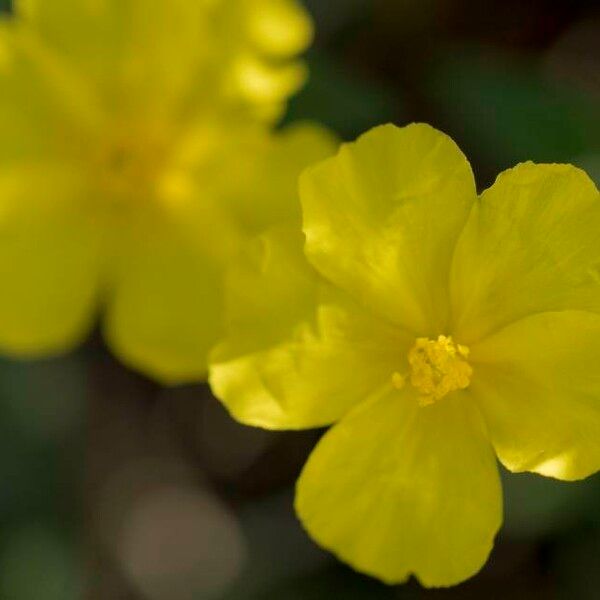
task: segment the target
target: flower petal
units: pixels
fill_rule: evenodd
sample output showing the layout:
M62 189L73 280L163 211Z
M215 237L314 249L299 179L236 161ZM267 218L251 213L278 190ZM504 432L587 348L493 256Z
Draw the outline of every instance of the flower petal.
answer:
M232 59L230 79L226 87L251 103L263 108L258 112L273 121L282 115L287 98L298 90L307 80L307 69L303 62L296 60L296 56L309 47L313 37L313 25L309 15L298 0L220 0L214 4L214 11L222 26L219 36L224 46L221 51L224 56L229 55Z
M294 56L306 48L312 40L312 21L300 4L294 0L220 0L214 1L162 0L16 0L16 17L37 34L44 45L77 71L81 71L96 82L111 104L117 102L122 110L125 104L133 117L159 118L166 111L185 112L193 106L204 107L207 97L227 102L230 107L248 103L253 112L274 118L284 108L287 98L303 84L306 78L306 67Z
M535 312L569 309L600 311L600 245L597 240L600 229L600 196L596 187L584 172L570 165L540 165L524 163L501 174L494 185L482 194L470 217L457 246L452 270L451 285L456 337L467 345L508 324Z
M302 253L302 237L299 230L285 227L272 230L257 240L230 273L227 281L228 303L228 338L214 351L210 372L210 382L215 393L240 422L273 429L314 427L328 424L340 418L352 407L375 389L390 381L394 372L405 360L411 339L396 328L367 313L322 280L307 263Z
M403 582L412 572L425 586L434 587L455 584L475 574L485 562L501 522L501 492L494 455L478 411L470 402L468 393L458 392L429 407L419 408L414 392L408 387L373 399L360 406L327 433L314 450L298 482L296 509L306 529L318 542L358 570L380 578L388 583Z
M4 288L0 298L0 348L5 352L26 356L35 356L69 350L87 334L92 324L101 278L101 265L102 229L83 209L81 199L86 197L85 187L77 175L66 167L22 165L4 169L0 174L0 279Z
M230 208L244 230L251 234L258 234L273 225L295 221L299 223L301 218L298 194L298 178L305 168L332 155L337 148L337 140L331 132L321 126L307 122L294 124L276 133L254 132L243 133L237 127L230 144L226 143L214 163L213 173L217 188L214 193L221 195L223 204ZM235 171L235 177L230 176Z
M192 84L212 46L198 41L206 41L208 36L207 8L204 3L176 0L166 3L159 0L58 0L51 2L40 0L18 0L16 21L32 42L31 32L37 34L35 42L41 49L40 59L44 62L51 61L65 69L86 77L98 85L98 89L109 103L118 102L120 111L126 109L137 110L131 117L151 116L156 108L173 108L171 103L179 101Z
M254 0L247 3L245 21L250 41L262 52L270 56L281 58L287 58L300 53L307 49L313 38L313 25L309 16L300 3L295 0Z
M308 255L313 264L328 278L365 305L371 306L397 323L423 335L444 331L448 317L447 277L452 251L476 195L473 174L465 157L450 138L426 125L414 124L401 129L391 125L376 128L361 137L356 143L344 145L338 155L307 171L302 177L300 186Z
M508 326L472 348L470 358L474 371L471 388L478 398L494 445L500 459L507 468L513 471L531 471L565 480L580 479L600 470L600 315L578 311L561 311L531 316Z
M123 255L118 266L113 296L110 300L104 326L105 335L111 347L123 362L167 384L179 384L203 379L206 375L208 353L221 331L222 294L218 260L208 255L202 244L202 231L196 231L196 238L166 215L161 221L137 226L132 224L133 233L122 250Z

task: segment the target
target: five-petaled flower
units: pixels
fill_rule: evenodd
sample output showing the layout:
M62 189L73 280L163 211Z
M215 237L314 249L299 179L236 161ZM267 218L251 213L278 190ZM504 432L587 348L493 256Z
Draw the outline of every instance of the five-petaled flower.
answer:
M299 125L277 133L270 132L288 97L304 80L305 69L295 56L309 44L313 31L305 11L293 0L18 0L15 14L0 21L0 277L4 285L0 301L0 350L27 356L68 350L86 335L100 307L104 312L103 328L110 346L125 362L169 384L204 377L207 351L219 337L221 318L221 273L244 239L276 221L299 218L296 178L303 167L333 152L331 137L317 127Z
M305 248L301 234L282 227L264 234L228 277L230 323L229 337L214 352L210 378L214 390L239 421L274 429L318 427L336 423L317 444L297 484L296 510L306 529L318 542L355 567L389 582L401 582L414 573L425 586L452 585L476 573L485 562L502 519L502 499L495 456L511 471L530 471L564 480L582 479L600 469L600 195L585 173L570 165L524 163L501 174L491 187L478 196L470 164L452 140L427 125L383 126L342 147L338 155L308 169L301 179Z

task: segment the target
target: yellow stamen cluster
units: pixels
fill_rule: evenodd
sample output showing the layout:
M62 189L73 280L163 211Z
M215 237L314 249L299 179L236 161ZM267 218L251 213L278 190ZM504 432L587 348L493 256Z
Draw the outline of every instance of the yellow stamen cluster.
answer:
M469 386L473 369L467 361L469 350L466 346L454 343L451 336L440 335L436 340L425 338L418 338L407 356L410 367L410 382L420 393L419 403L423 406L431 405L454 390L464 389Z

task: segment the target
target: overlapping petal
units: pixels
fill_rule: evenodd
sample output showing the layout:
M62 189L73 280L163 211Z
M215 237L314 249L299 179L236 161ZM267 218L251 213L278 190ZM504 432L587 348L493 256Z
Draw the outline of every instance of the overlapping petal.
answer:
M220 257L210 254L207 249L211 242L210 227L195 230L186 228L173 214L166 213L158 214L141 212L137 220L129 223L115 261L115 273L104 325L105 336L111 348L125 363L150 375L166 384L177 384L202 379L206 376L208 352L220 336L222 324L222 293ZM226 233L212 230L212 236Z
M544 475L568 480L586 477L600 469L600 315L569 310L532 315L508 326L472 348L471 357L474 370L472 389L479 402L498 456L508 469L515 471L534 471Z
M89 119L89 106L71 84L63 79L58 82L56 73L50 73L32 57L21 36L16 33L12 22L4 21L0 15L0 86L2 90L0 97L0 129L2 140L0 147L0 159L5 167L11 164L57 162L63 154L65 146L77 138L76 128L80 118Z
M83 77L93 86L98 97L108 112L122 116L126 112L131 119L162 118L187 108L183 102L202 77L206 81L215 45L209 42L209 12L206 3L175 0L167 3L156 0L57 0L50 2L35 0L19 0L17 11L23 21L21 33L30 46L36 45L40 61L54 62L56 67L73 76Z
M453 248L476 196L473 174L466 158L450 138L426 125L417 124L400 129L390 125L376 128L364 135L354 144L344 145L337 156L307 171L300 180L308 258L332 282L353 295L359 302L372 307L398 324L424 335L442 332L448 323L448 272Z
M300 2L296 0L240 0L246 11L244 22L250 43L263 55L274 58L289 58L306 50L312 41L313 35L313 27L310 18Z
M0 299L0 347L2 351L25 356L32 356L69 350L87 334L93 322L103 275L103 226L85 210L84 201L91 193L80 176L66 165L53 165L21 164L0 172L0 280L4 289Z
M501 174L494 185L483 193L473 211L457 245L452 274L452 297L455 335L466 345L527 315L538 312L566 309L600 310L600 245L597 240L600 229L600 195L594 184L584 172L570 165L540 165L524 163Z
M246 128L241 127L232 133L230 142L225 143L213 162L210 179L215 192L243 229L250 235L254 235L273 225L301 221L300 206L298 196L298 178L305 168L333 155L338 145L336 137L328 130L314 123L305 122L291 125L275 133L268 133L263 130L244 133ZM236 177L230 176L233 171Z
M313 26L309 16L298 0L218 0L215 4L223 22L227 25L219 33L224 42L224 52L231 57L231 74L229 78L229 91L258 107L266 119L274 119L281 115L285 101L303 85L307 77L307 67L295 57L306 49L313 39ZM237 19L231 19L232 12L237 14Z
M178 0L56 0L51 3L39 0L18 0L17 12L38 35L47 52L53 53L71 67L93 78L108 105L117 103L121 113L124 105L130 103L131 116L160 118L175 111L189 111L209 98L240 108L248 103L253 113L276 116L280 114L287 98L301 86L306 78L306 67L295 58L312 41L312 24L308 15L296 0L258 0L200 1Z
M318 542L360 571L376 576L389 583L403 582L413 572L425 586L445 586L457 583L477 572L486 560L501 521L501 493L494 455L479 413L466 393L458 393L431 407L419 408L414 392L407 388L376 396L352 412L324 436L308 460L297 486L296 509L305 527Z
M213 353L210 378L213 390L237 419L245 423L274 429L316 427L334 422L376 389L391 381L392 374L403 365L410 341L406 333L363 310L341 292L321 280L302 256L302 237L296 229L283 227L274 229L257 240L229 274L227 289L229 322L227 339Z

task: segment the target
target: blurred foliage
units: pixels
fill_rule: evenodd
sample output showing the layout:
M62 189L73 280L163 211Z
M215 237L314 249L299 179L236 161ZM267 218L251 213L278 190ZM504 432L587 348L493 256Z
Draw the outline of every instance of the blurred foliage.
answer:
M2 598L20 600L77 600L81 598L82 590L81 570L75 552L75 547L67 542L61 535L46 527L31 524L8 535L0 560L0 593Z
M574 159L575 164L586 170L588 173L596 183L597 186L600 186L600 151L596 154L587 154L579 156Z
M317 119L337 132L345 140L352 140L365 131L383 122L401 122L406 120L407 112L401 97L383 83L377 82L367 82L356 73L344 69L332 59L318 52L313 52L310 56L310 78L306 87L290 102L287 121Z
M578 90L544 79L537 68L528 62L512 60L506 57L480 55L475 49L447 49L440 57L432 71L429 84L431 96L447 129L462 141L468 155L475 156L493 166L496 173L528 159L537 162L572 162L574 158L592 150L600 150L600 118L597 101Z
M559 592L558 597L562 600L595 598L600 588L600 571L597 567L600 554L600 529L587 529L572 532L557 543L552 556L552 569L556 574L556 578L559 584Z
M505 508L505 520L502 535L517 539L543 539L551 535L561 534L578 527L587 527L596 520L596 510L600 503L600 478L594 477L575 482L562 482L527 473L512 474L502 470Z
M17 600L34 600L40 598L51 600L75 600L81 597L81 563L75 540L81 528L81 497L79 485L83 465L81 452L86 394L84 363L76 357L27 364L5 361L0 362L0 490L0 597Z
M391 588L386 588L373 580L369 580L352 573L336 565L312 573L310 577L300 577L270 591L257 595L254 600L321 600L325 598L344 598L344 600L368 600L372 599L385 600L397 598L396 592Z

